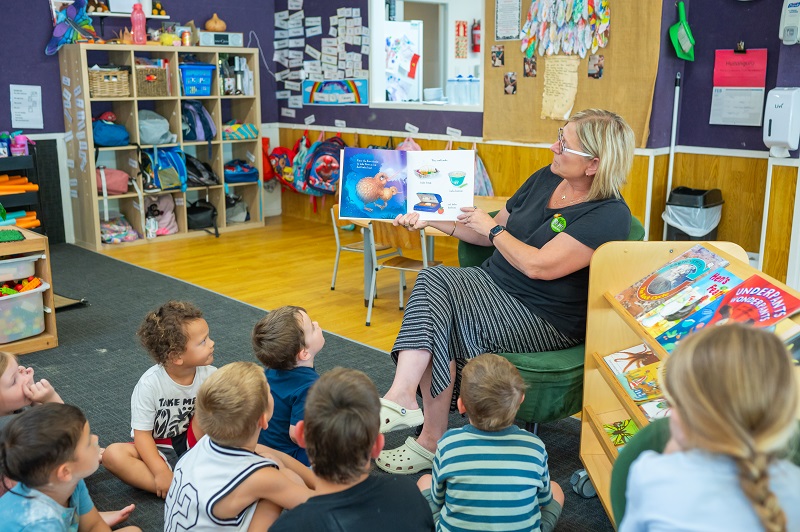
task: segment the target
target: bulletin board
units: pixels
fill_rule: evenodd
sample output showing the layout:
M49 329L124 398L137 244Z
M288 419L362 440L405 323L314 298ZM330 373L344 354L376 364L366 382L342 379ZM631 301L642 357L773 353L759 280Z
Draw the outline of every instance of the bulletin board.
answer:
M616 112L628 122L634 131L637 147L646 147L662 37L661 32L662 0L639 1L611 0L610 34L608 46L596 52L604 56L603 76L599 79L588 77L590 51L580 62L578 68L578 84L573 113L588 108L602 108ZM554 142L559 128L563 126L564 120L541 119L544 73L549 56L536 54L536 77L524 77L523 54L520 40L494 41L495 0L486 0L484 63L484 110L483 136L485 140L505 140L521 142ZM504 45L504 66L492 67L492 45ZM504 76L510 72L516 72L516 94L510 95L504 92ZM523 0L521 4L521 20L524 24L531 1Z

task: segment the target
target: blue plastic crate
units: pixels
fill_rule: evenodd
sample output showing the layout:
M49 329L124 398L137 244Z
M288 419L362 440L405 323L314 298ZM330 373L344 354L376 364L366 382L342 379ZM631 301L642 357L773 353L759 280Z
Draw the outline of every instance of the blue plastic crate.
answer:
M212 83L213 79L213 73L216 67L210 64L187 64L179 64L181 72L181 79L184 96L207 96L211 94Z

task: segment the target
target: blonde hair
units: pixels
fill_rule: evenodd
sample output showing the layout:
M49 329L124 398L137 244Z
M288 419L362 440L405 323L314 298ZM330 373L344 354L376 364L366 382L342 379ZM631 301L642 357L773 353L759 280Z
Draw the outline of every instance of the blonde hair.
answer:
M233 447L241 447L256 431L259 418L270 409L269 399L270 391L264 372L257 364L249 362L233 362L220 368L207 378L198 391L196 403L196 417L201 429L216 443Z
M501 430L513 424L518 410L523 399L526 386L516 367L506 359L498 355L486 353L478 356L468 361L462 371L460 395L471 424L480 430L493 432Z
M791 359L781 340L772 333L739 324L716 326L694 334L683 341L665 364L662 382L667 399L677 411L685 436L684 446L730 456L737 465L741 487L766 531L782 531L786 529L786 517L769 485L768 465L780 454L785 451L797 431L798 385Z
M633 162L635 146L635 138L632 128L618 115L609 111L598 109L586 109L575 114L567 121L575 124L575 130L583 150L600 160L586 201L621 197L619 190L625 184Z
M11 361L16 361L16 357L12 354L4 351L0 351L0 376L4 373L8 367Z

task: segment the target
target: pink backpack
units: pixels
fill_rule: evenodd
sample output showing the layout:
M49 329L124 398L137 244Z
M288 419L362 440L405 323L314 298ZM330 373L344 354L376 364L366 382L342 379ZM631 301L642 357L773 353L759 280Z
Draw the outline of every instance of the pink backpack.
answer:
M396 149L402 151L422 151L422 148L410 137L408 137L398 145Z
M174 199L171 194L163 194L155 196L151 195L145 196L145 213L154 213L158 223L158 229L156 233L159 236L173 234L178 232L178 227L174 211L175 207Z

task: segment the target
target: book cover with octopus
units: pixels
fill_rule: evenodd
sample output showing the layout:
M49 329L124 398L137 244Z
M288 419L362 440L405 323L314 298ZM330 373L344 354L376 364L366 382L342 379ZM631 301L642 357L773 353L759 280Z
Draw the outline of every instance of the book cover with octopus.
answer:
M347 148L343 151L340 189L340 219L368 219L391 220L400 214L418 212L423 220L438 221L456 220L462 207L474 205L474 175L475 155L473 150L425 151L413 152L391 150Z

